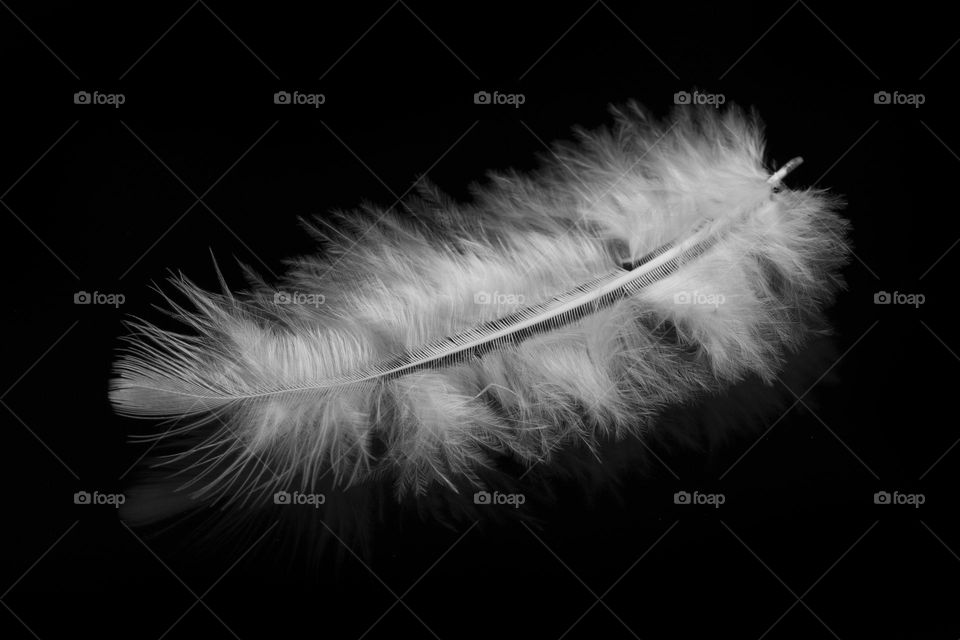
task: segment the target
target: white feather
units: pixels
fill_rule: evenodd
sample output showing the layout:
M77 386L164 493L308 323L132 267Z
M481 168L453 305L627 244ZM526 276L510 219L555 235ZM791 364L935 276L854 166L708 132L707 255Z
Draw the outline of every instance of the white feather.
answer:
M110 398L121 413L136 416L186 419L191 429L206 429L205 445L186 450L197 469L213 468L196 494L220 496L240 491L236 480L251 459L269 460L280 476L255 487L264 492L295 484L308 486L328 470L343 485L388 473L401 489L422 491L434 481L455 489L477 479L477 469L507 457L528 464L547 459L563 444L640 433L655 424L658 411L754 375L771 381L786 356L820 326L820 311L841 284L837 272L846 257L845 222L834 213L837 202L820 191L781 190L783 174L766 170L760 127L736 110L680 110L669 124L656 124L634 106L618 113L614 129L581 134L578 145L557 146L554 158L536 176L495 175L470 204L455 204L429 187L408 204L416 219L369 208L310 226L330 247L323 256L300 258L276 289L259 282L245 295L204 293L183 278L176 283L196 309L173 308L191 329L189 335L171 334L146 323L136 323L130 349L119 362ZM244 492L262 479L241 478Z

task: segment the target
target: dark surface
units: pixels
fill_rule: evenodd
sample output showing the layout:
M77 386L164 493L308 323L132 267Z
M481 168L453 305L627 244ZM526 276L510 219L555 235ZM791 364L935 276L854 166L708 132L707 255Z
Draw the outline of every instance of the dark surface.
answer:
M954 307L960 230L953 200L960 136L954 126L957 28L946 7L840 9L825 3L765 3L753 8L641 3L369 4L309 10L291 4L159 3L148 6L10 2L0 9L0 51L3 104L0 234L5 246L4 485L1 637L287 637L296 631L336 638L491 636L559 638L585 613L565 637L725 637L956 638L960 633L960 530L956 516L958 455L954 386L960 374ZM608 122L607 105L633 98L665 116L676 92L697 87L758 110L767 125L769 156L779 164L798 154L807 161L788 179L792 185L820 184L846 197L857 257L844 271L849 286L828 314L838 331L831 373L781 418L709 455L657 449L661 459L591 501L561 487L558 504L534 524L487 522L450 529L411 513L370 529L372 552L362 561L342 548L306 562L272 523L251 523L250 544L227 541L184 552L200 526L191 522L158 537L137 537L110 507L74 506L75 491L123 491L142 449L126 441L142 425L115 417L105 397L110 369L128 313L159 321L160 297L149 287L179 269L203 287L216 287L211 250L232 285L244 283L233 256L267 275L281 272L285 258L314 250L296 218L371 201L389 207L422 174L461 199L487 169L531 169L547 143ZM722 492L728 501L721 509L677 507L672 494L680 489ZM275 90L322 91L328 100L320 109L272 104ZM76 90L123 92L128 102L118 109L71 103ZM474 91L523 92L520 108L472 104ZM78 290L123 293L123 307L73 305ZM921 508L874 505L879 490L924 494ZM880 290L925 294L920 308L872 303ZM875 91L924 94L923 106L873 104Z

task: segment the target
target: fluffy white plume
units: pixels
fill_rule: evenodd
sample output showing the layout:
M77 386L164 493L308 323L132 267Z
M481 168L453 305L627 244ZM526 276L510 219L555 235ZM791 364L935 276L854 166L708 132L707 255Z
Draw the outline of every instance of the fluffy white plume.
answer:
M753 374L772 381L785 357L821 326L820 312L840 284L838 268L846 258L845 222L834 213L837 202L818 190L789 191L765 168L761 128L737 110L678 110L667 123L654 123L636 106L617 112L613 129L580 134L576 144L558 146L544 168L533 176L493 175L469 204L455 203L428 186L407 204L410 214L369 208L316 221L309 227L328 247L321 256L297 259L285 279L273 288L258 280L247 294L206 293L183 279L176 282L195 309L173 308L191 329L186 336L138 323L119 364L110 397L120 413L179 421L167 434L202 435L181 454L191 465L195 494L214 498L310 486L326 473L344 485L384 474L402 491L422 491L434 481L455 489L477 480L482 468L509 459L526 465L548 460L558 448L645 432L663 409L720 390Z

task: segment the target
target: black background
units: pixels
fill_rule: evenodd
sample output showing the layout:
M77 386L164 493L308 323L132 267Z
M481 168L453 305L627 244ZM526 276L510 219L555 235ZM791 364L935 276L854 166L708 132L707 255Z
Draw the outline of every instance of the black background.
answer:
M960 633L960 528L956 519L957 437L954 387L960 373L960 341L951 316L960 232L954 201L960 137L954 125L960 35L947 7L843 7L814 1L730 7L715 3L345 3L331 6L209 3L99 4L6 2L0 11L3 122L0 225L4 246L4 557L0 572L2 637L281 637L297 632L336 638L505 636L536 637L857 637L956 638ZM772 161L803 155L807 162L789 179L797 187L817 183L845 197L857 256L844 271L849 286L831 310L838 356L827 377L765 433L744 438L709 456L660 451L664 460L591 501L562 495L556 508L531 527L515 522L449 528L410 515L374 529L371 556L331 550L316 563L291 561L287 538L270 529L249 552L230 546L200 554L178 550L190 529L154 538L126 529L113 508L73 505L75 490L122 491L142 450L126 441L138 425L113 416L105 392L127 314L158 320L160 297L149 287L180 269L203 287L216 287L211 251L231 284L244 284L234 256L269 277L283 271L283 259L314 249L297 218L371 202L390 207L423 174L458 198L490 169L531 169L550 142L610 121L606 106L633 98L665 117L678 90L722 93L728 102L756 108L766 123ZM674 490L723 491L728 503L718 510L674 506ZM327 102L320 108L272 104L276 90L322 92ZM123 92L122 107L72 104L74 91ZM924 493L922 508L873 504L879 490ZM123 307L73 305L79 290L123 293ZM473 104L479 90L523 93L522 107ZM925 294L923 306L874 305L878 290ZM876 91L924 94L922 106L874 104Z

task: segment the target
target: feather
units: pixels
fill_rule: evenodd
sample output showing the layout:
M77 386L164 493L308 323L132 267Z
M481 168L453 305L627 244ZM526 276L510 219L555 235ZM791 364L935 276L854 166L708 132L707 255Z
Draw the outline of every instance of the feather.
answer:
M193 440L171 456L191 470L188 486L194 499L263 499L279 489L312 487L328 473L339 486L389 478L399 493L421 494L436 484L453 490L482 485L481 474L507 460L529 467L578 442L593 449L602 438L643 437L664 410L722 390L752 375L772 382L787 358L823 327L822 311L842 283L838 271L847 258L846 223L836 212L840 201L820 190L788 190L781 183L799 159L772 174L766 169L760 123L736 109L681 108L668 123L657 123L637 106L615 111L616 126L592 133L579 131L577 143L559 145L535 175L495 174L468 204L455 203L429 185L407 204L411 217L371 207L311 222L307 229L328 246L324 255L296 259L284 279L273 287L255 278L246 294L204 292L182 276L173 281L192 309L166 300L190 331L180 334L135 320L109 396L120 414L175 422L157 438L188 437Z

